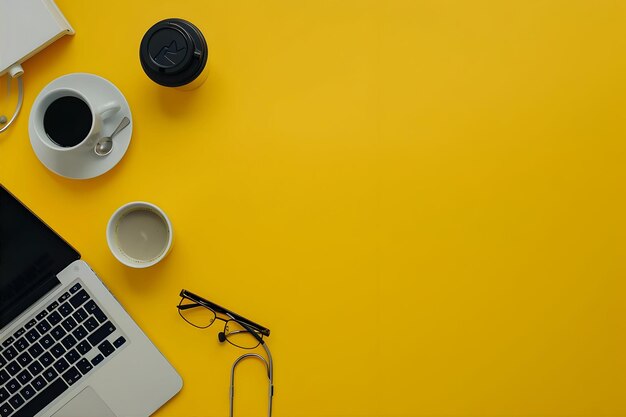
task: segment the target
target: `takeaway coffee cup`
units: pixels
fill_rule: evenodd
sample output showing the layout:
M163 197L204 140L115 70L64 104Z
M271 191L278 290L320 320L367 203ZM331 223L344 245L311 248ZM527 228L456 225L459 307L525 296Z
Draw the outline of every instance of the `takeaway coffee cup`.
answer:
M164 211L155 205L147 202L135 201L124 205L115 211L108 222L106 234L108 245L113 255L124 265L135 268L146 268L159 262L168 254L172 246L173 236L172 224Z
M145 73L156 83L166 87L178 88L184 90L191 90L200 86L205 80L207 75L206 66L208 58L208 48L204 36L196 26L186 20L175 18L160 21L151 27L144 36L140 45L140 62Z

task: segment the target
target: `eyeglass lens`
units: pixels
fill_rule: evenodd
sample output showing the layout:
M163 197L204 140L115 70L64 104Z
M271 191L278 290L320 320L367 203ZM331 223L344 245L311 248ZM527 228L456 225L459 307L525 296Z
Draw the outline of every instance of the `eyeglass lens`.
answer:
M183 297L180 302L178 311L182 318L190 324L196 327L203 328L209 327L216 319L216 313L212 310L192 300Z
M225 323L224 332L227 341L233 345L242 348L247 349L251 349L257 347L260 343L258 339L256 338L238 322L234 320L229 320ZM263 335L257 332L255 332L260 338Z
M190 324L199 328L206 328L212 325L217 317L215 312L211 309L190 299L183 297L180 302L178 311L182 318ZM252 335L248 330L235 320L225 320L224 331L225 340L234 346L246 349L252 349L256 347L260 344L259 340ZM261 333L255 331L259 338L264 337Z

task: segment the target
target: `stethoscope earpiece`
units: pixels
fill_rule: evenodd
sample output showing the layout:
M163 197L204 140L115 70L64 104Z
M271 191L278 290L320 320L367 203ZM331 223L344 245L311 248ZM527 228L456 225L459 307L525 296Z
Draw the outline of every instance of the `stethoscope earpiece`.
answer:
M219 342L223 342L222 343L226 341L226 337L224 332L219 332L218 334L218 338Z
M22 78L23 70L20 64L16 64L9 68L8 75L8 82L7 93L10 93L10 85L13 78L17 78L18 92L18 98L16 107L14 112L11 118L9 119L4 115L0 115L0 133L6 131L16 118L19 113L22 106L24 93L23 82Z

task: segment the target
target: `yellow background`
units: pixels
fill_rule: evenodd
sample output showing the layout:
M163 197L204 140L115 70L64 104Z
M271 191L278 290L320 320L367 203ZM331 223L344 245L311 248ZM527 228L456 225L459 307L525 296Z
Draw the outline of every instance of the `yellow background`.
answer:
M625 277L626 223L626 2L605 0L341 1L56 1L77 31L25 63L26 104L14 127L0 137L0 180L77 248L181 374L185 383L183 391L156 414L160 416L227 416L228 376L238 349L217 342L218 327L200 331L185 324L175 311L179 290L184 287L271 328L269 343L275 359L275 416L626 416L626 290ZM66 180L50 172L36 159L28 141L27 120L34 98L48 82L70 72L93 72L114 82L128 98L135 120L132 141L125 158L110 173L88 181ZM143 75L137 55L142 34L155 22L166 17L185 17L200 27L210 44L209 77L198 91L181 92L159 87ZM128 270L108 252L105 237L106 220L117 207L132 200L147 200L164 208L175 226L174 249L164 262L148 270ZM261 363L247 362L240 367L236 405L238 416L265 416L266 388ZM2 99L2 108L11 110L14 102Z

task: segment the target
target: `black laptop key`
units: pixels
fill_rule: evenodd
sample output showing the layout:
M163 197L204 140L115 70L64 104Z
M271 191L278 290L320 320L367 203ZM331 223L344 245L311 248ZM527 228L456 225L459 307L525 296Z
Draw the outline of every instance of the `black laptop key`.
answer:
M17 380L23 385L27 383L32 379L32 375L25 369L16 376Z
M87 313L83 307L79 307L72 315L72 317L77 321L75 322L80 323L83 321L87 318L89 314Z
M5 358L6 360L10 360L14 358L18 353L16 349L12 346L10 346L2 352L2 354Z
M95 302L96 301L90 300L84 306L88 313L92 313L96 308L98 308Z
M86 358L82 358L81 360L76 363L76 366L80 371L83 375L87 374L93 367L90 362Z
M86 329L81 325L72 331L72 335L78 340L80 340L84 338L88 333Z
M8 402L6 402L0 406L0 417L8 417L14 410L10 405Z
M60 373L64 372L69 366L68 362L63 358L61 358L53 365L56 371Z
M126 339L122 336L119 337L119 338L114 341L113 345L117 348L121 347L126 341Z
M36 326L36 329L42 334L46 333L51 327L51 326L47 320L46 319L42 319Z
M43 310L43 311L39 313L36 317L36 320L40 321L41 320L48 314L47 310Z
M25 329L23 328L21 328L13 334L13 337L18 338L25 333Z
M55 301L47 307L47 310L48 312L52 312L54 310L58 307L59 303Z
M37 320L35 319L31 319L27 324L26 322L25 329L27 329L27 330L33 327L37 322Z
M10 395L6 389L0 386L0 403L2 403L8 399Z
M2 369L0 371L0 386L1 386L7 381L10 379L10 376L6 370Z
M40 340L39 342L44 349L47 349L55 343L54 339L49 335L44 335Z
M0 368L2 368L7 362L5 358L1 355L0 356ZM1 353L1 349L0 351Z
M68 334L61 342L65 348L69 350L71 348L76 345L77 341L71 334Z
M24 352L16 358L19 364L23 367L24 367L27 365L31 362L32 362L32 357L27 353L29 352Z
M63 317L67 317L73 311L74 311L73 307L67 302L65 302L59 307L57 311L60 312Z
M21 386L21 384L15 379L10 380L5 386L8 391L12 394L14 394Z
M31 384L37 391L39 391L44 388L47 384L47 382L44 378L43 376L39 376L35 378Z
M78 352L79 352L84 355L86 353L90 350L91 350L91 346L88 341L87 342L86 340L79 343L76 348Z
M15 339L13 337L9 337L4 341L2 342L2 346L5 347L7 347L13 343Z
M69 292L65 292L58 300L60 304L61 303L66 300L70 297L70 293Z
M94 357L91 361L91 362L93 366L97 366L99 363L103 361L104 357L102 354L98 354L98 355Z
M51 367L44 371L43 375L47 382L52 382L58 375L54 368Z
M29 342L23 337L21 337L15 342L13 346L17 349L18 352L22 352L24 350L29 346Z
M20 393L25 400L27 400L31 398L31 397L35 395L35 391L33 387L30 385L28 385L26 386L20 390Z
M41 391L29 401L26 405L16 412L12 417L31 417L35 415L67 390L68 386L62 378L59 378Z
M88 340L94 347L116 330L115 326L111 322L107 322L86 338L89 339Z
M89 296L85 290L83 289L73 296L72 297L69 301L74 308L76 308L80 306L88 300L89 300Z
M40 362L44 367L45 368L49 366L53 363L54 359L52 355L48 352L44 353L39 359Z
M99 325L97 320L93 317L91 317L83 323L88 332L91 332L95 330L98 326Z
M76 283L70 288L69 292L72 294L76 293L82 287L80 283Z
M62 324L63 328L68 332L75 328L77 325L76 321L71 317L69 317L63 321Z
M54 338L57 341L64 337L66 334L65 330L63 329L61 325L58 325L50 331L50 333Z
M25 334L25 338L30 342L34 342L39 339L40 335L38 331L34 329L32 329Z
M62 319L61 315L56 311L54 311L49 315L47 319L49 323L53 326L60 322Z
M31 365L27 366L29 367L27 368L32 375L35 376L42 372L44 368L43 367L39 362L40 361L34 361Z
M31 355L33 358L37 358L44 350L38 342L33 343L28 349L28 351Z
M75 363L80 357L80 355L75 349L71 349L73 350L68 351L64 357L67 361L71 364Z
M99 323L103 323L104 322L108 319L104 312L98 307L96 305L96 307L92 312L93 316L97 319Z
M25 400L21 397L19 393L16 393L9 401L10 404L15 408L17 408L24 404Z
M66 350L62 344L60 343L56 343L50 350L50 351L55 358L56 359L57 359L63 355L66 351Z
M72 385L79 380L82 376L82 375L75 367L71 367L70 369L65 372L62 376L65 381L70 385Z
M7 365L5 369L6 369L11 376L13 376L17 374L21 369L21 368L17 362L18 361L14 360Z
M115 349L111 343L105 340L105 341L101 343L98 347L98 348L102 354L106 357L110 355Z

